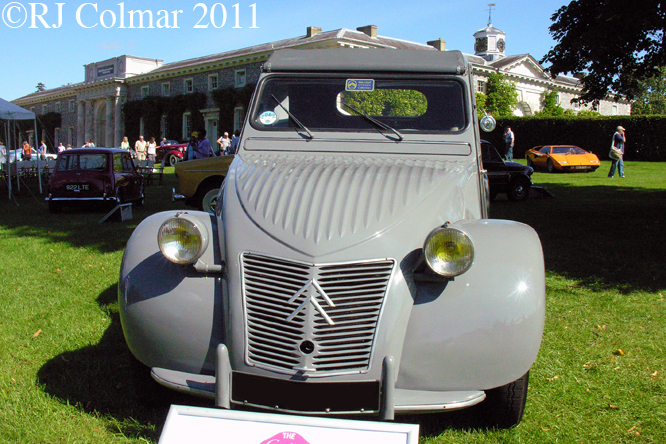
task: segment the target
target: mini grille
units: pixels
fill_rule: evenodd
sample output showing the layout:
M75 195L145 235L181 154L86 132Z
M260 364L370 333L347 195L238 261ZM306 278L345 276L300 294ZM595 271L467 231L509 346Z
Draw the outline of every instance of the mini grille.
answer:
M250 363L263 368L317 372L361 371L369 367L375 333L381 309L394 264L393 260L387 260L329 265L311 265L246 252L242 258L247 340L246 356ZM304 353L301 346L306 340L314 344L314 352Z

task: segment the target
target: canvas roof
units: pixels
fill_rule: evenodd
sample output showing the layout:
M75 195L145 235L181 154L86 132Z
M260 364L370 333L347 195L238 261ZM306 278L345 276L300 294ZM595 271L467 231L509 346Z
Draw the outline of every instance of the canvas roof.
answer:
M12 103L0 98L0 119L5 120L31 120L35 119L35 113L24 109Z

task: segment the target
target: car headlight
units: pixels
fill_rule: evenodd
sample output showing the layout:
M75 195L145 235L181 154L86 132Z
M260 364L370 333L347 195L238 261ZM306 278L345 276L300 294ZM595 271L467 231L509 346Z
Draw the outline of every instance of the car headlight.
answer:
M170 261L177 264L190 264L195 262L199 259L206 249L208 245L208 232L204 225L196 217L183 213L165 221L160 227L158 231L158 243L160 250L165 257Z
M454 277L463 273L469 269L472 264L474 256L474 249L471 241L467 235L461 231L454 228L450 228L445 226L436 229L431 232L426 239L424 246L424 254L425 260L429 267L437 274L447 277Z

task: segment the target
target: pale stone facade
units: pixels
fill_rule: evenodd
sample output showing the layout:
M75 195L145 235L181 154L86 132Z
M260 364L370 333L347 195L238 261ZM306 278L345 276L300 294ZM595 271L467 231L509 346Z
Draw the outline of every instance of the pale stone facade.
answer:
M324 32L318 27L307 27L305 36L273 42L214 55L165 64L160 60L135 57L126 55L85 65L83 82L38 92L17 99L12 102L42 115L52 111L61 115L61 127L56 129L54 135L39 135L55 146L59 141L77 147L92 139L97 146L119 146L125 134L131 139L139 135L124 133L122 106L127 101L139 100L147 96L174 96L196 92L207 94L207 102L204 108L199 110L203 115L208 138L213 141L224 131L231 132L241 126L246 112L240 104L235 105L233 128L219 128L219 112L212 98L212 91L218 88L239 87L256 82L263 63L275 49L286 48L311 49L341 47L428 50L445 50L445 42L440 39L423 44L377 35L377 26L369 25L356 30L342 29ZM491 72L500 72L516 84L520 99L514 114L521 116L532 115L541 108L541 94L552 88L558 92L560 104L565 109L580 110L570 101L581 93L581 86L576 78L562 76L552 79L530 54L506 56L506 34L490 25L474 33L476 54L465 54L471 64L478 92L485 92L485 80ZM598 111L605 115L629 115L630 103L624 102L601 101ZM186 140L191 129L185 112L179 134L181 140Z

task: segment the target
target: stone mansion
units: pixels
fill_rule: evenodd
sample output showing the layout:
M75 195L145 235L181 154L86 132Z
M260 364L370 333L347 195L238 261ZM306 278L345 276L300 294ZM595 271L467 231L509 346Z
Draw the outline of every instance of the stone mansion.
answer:
M41 115L54 112L60 115L60 126L53 129L53 134L41 134L39 139L45 139L49 145L61 142L77 147L92 139L97 146L118 147L124 135L133 143L138 134L126 134L127 123L123 116L123 105L129 101L138 101L149 96L172 97L198 92L206 95L205 103L198 111L203 118L209 140L216 140L224 130L230 132L241 127L245 114L243 103L234 103L233 122L220 122L220 110L213 99L213 91L222 88L239 88L256 83L263 63L274 50L284 48L313 49L344 47L357 48L376 48L445 51L445 42L440 39L423 44L378 35L376 26L370 25L353 30L343 29L322 32L321 28L307 27L306 35L217 54L164 64L162 60L143 58L126 55L84 65L84 81L33 93L14 100L15 104ZM582 88L577 78L564 76L551 77L530 54L506 55L506 34L490 25L474 33L475 43L474 54L464 54L472 65L477 92L485 92L485 80L491 72L500 72L517 85L519 103L513 113L520 116L528 116L541 109L541 94L549 89L557 91L560 105L566 109L579 110L578 106L569 102L579 95ZM186 140L193 129L191 110L184 110L177 128L170 127L169 138ZM630 102L601 101L597 109L602 115L630 115ZM131 126L143 133L143 121ZM29 134L31 144L35 146L34 134ZM143 134L160 138L167 134Z

